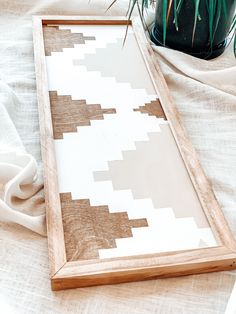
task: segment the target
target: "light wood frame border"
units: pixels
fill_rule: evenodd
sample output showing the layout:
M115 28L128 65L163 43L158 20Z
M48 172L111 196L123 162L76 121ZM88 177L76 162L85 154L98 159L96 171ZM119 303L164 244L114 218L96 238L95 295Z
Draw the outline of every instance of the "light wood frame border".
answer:
M225 270L236 268L236 243L215 197L210 184L203 171L194 149L183 128L177 110L174 105L164 78L154 58L154 53L146 38L142 27L137 18L127 21L126 17L59 16L34 16L33 21L34 49L40 127L42 156L44 164L44 175L49 254L50 271L52 290L56 290L104 284L108 284L174 276ZM160 96L161 102L182 157L194 187L219 246L210 248L154 254L124 258L85 261L67 262L66 258L63 227L57 177L50 106L48 90L42 26L48 24L127 25L127 23L132 26L152 81L157 92Z

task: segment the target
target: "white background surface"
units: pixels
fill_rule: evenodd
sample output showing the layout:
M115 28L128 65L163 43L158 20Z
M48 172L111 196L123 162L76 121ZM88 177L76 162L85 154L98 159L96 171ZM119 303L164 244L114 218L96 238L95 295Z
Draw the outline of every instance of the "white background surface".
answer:
M87 288L52 293L50 289L46 239L18 226L2 223L0 231L0 301L13 313L96 313L100 314L113 313L132 313L136 314L155 313L173 314L184 313L224 313L229 296L235 280L235 272L225 272L117 285ZM227 50L224 55L213 61L197 60L177 52L157 47L157 58L160 63L175 102L179 110L184 123L198 152L203 166L235 236L236 234L236 123L236 63L231 49ZM110 1L91 0L89 5L87 1L31 1L1 0L0 39L0 138L1 150L17 149L21 152L25 149L37 159L40 174L42 168L40 153L32 38L31 15L36 13L55 14L79 14L103 15L107 6ZM20 210L33 214L44 211L41 191L31 200L17 205ZM123 15L126 10L122 5L127 1L121 1L108 14Z

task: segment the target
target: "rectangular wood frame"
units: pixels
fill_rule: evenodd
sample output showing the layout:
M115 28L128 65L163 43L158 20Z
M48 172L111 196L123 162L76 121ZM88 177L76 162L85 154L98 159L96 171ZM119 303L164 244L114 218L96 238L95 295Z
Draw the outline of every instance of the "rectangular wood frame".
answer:
M49 255L51 283L53 290L57 290L104 284L108 284L167 277L226 270L236 268L236 243L226 221L198 159L195 151L185 132L178 113L171 98L166 82L154 57L154 53L146 38L141 23L136 19L127 21L126 17L96 17L74 16L34 16L33 21L34 49L37 85L39 116L40 123L42 156L44 164L44 175ZM155 89L160 96L161 102L183 160L201 204L219 246L216 247L146 255L112 259L67 262L66 257L61 209L58 186L55 156L53 141L53 132L48 89L42 26L49 24L54 24L112 25L127 25L127 23L132 26L137 40Z

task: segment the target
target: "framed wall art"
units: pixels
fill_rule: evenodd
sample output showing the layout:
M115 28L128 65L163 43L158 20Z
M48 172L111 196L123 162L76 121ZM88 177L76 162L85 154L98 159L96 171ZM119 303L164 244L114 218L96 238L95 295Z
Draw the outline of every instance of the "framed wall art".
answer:
M236 244L191 143L186 135L162 74L154 58L153 51L146 38L140 21L117 17L36 16L33 20L35 58L42 152L44 172L49 252L52 288L54 290L148 279L224 270L236 268Z

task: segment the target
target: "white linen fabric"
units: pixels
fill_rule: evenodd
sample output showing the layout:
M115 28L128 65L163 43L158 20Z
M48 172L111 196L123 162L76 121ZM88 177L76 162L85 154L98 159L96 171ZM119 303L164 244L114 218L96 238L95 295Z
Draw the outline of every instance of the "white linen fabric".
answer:
M12 198L27 199L33 196L35 189L38 189L37 185L33 185L34 180L37 172L37 168L35 160L30 154L22 154L14 152L9 152L3 153L3 151L0 155L0 182L4 187L2 195L2 199L0 199L0 219L4 221L9 221L17 223L38 233L42 235L46 235L45 220L45 215L33 216L29 215L11 208L15 206L12 203Z
M105 12L111 0L75 0L65 1L47 0L43 1L23 0L0 0L0 168L0 221L11 219L12 223L0 222L0 304L5 313L94 313L98 314L117 313L130 313L134 314L157 313L173 314L184 313L224 313L235 279L235 271L207 274L108 286L85 288L51 293L49 278L47 244L46 238L37 234L45 234L45 224L44 219L45 209L42 186L42 163L40 153L39 132L34 67L31 18L32 14L97 15L125 15L128 1L121 0L109 11ZM236 61L230 48L219 58L209 61L199 60L176 51L153 46L156 52L156 58L163 72L175 103L181 115L183 123L198 153L202 164L233 232L236 237L236 122ZM33 233L22 226L37 232Z
M230 297L225 311L225 314L235 314L236 312L236 282L235 284Z

